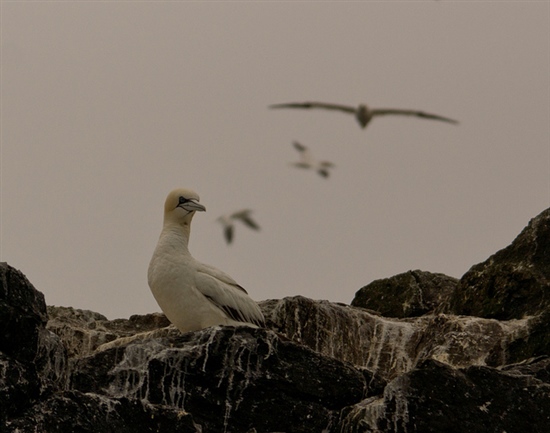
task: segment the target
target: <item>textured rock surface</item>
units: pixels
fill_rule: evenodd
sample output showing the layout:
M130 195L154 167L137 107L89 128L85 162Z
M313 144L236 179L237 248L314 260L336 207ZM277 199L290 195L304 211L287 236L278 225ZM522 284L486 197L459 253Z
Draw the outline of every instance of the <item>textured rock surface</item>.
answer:
M66 347L70 357L81 357L90 354L100 346L119 338L132 336L138 333L154 330L171 325L168 320L162 313L157 313L140 316L135 314L128 319L107 320L105 316L95 312L65 307L47 306L49 318L46 328L61 337Z
M12 420L6 427L6 431L11 433L34 432L84 433L107 432L125 433L146 432L164 432L201 433L201 429L193 420L192 416L175 409L165 407L149 405L137 400L122 399L112 399L96 394L86 394L73 390L58 393L34 406L23 417Z
M358 291L352 301L351 305L377 311L381 316L401 318L415 317L440 310L442 306L448 303L450 297L457 287L459 280L442 274L437 274L416 270L400 274L393 277L374 281Z
M46 307L43 295L35 289L22 273L4 263L0 263L0 424L10 417L16 416L39 400L65 385L68 371L66 352L59 338L45 329L47 318Z
M206 431L247 431L253 427L260 431L320 431L328 425L333 412L362 399L368 390L364 374L352 366L323 356L290 341L280 339L273 331L243 327L214 327L175 338L133 342L126 346L108 349L95 355L79 360L71 380L71 387L82 392L106 395L113 398L125 397L149 402L154 405L173 407L192 414Z
M357 432L401 432L418 433L423 432L476 433L499 432L547 432L550 413L550 386L547 382L536 377L538 371L547 369L548 358L527 369L510 368L507 372L486 367L474 366L462 369L455 369L447 365L431 360L426 361L419 365L417 369L399 377L387 385L381 397L368 399L343 411L334 431ZM527 370L531 374L524 374Z
M113 433L175 431L188 433L233 432L237 433L298 432L404 432L547 432L550 421L550 309L547 303L550 241L547 210L529 224L512 245L471 269L460 281L438 274L413 271L375 282L360 290L352 306L312 300L299 296L261 302L267 322L267 329L215 327L181 335L160 313L109 321L99 313L63 307L46 307L43 297L20 272L2 263L0 269L0 430L12 433L39 432Z
M483 365L498 366L509 362L511 346L524 344L535 319L502 321L473 317L465 317L440 314L407 319L388 319L357 308L323 301L316 301L299 296L280 300L266 301L262 305L268 326L296 341L320 353L370 369L386 380L409 371L425 359L437 359L457 367L472 365Z
M454 314L459 314L500 319L522 318L531 315L536 315L548 310L550 305L550 208L530 221L528 225L516 238L511 245L497 252L484 262L474 266L462 277L458 288L451 298L451 305L449 311Z

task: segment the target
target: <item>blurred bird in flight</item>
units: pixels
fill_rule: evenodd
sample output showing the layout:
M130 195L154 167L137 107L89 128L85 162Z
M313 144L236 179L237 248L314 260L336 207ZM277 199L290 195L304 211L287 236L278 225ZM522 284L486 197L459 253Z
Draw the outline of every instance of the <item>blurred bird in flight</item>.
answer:
M335 166L332 162L328 161L318 161L314 160L308 148L300 143L294 140L293 145L300 155L300 161L291 163L291 165L299 168L312 169L316 170L318 174L325 178L329 177L329 169Z
M353 114L362 128L365 128L374 116L395 115L414 116L422 118L442 121L454 124L458 124L458 121L445 117L416 110L400 109L370 109L366 104L361 104L357 107L336 104L317 102L305 102L301 103L286 103L270 105L269 108L290 108L313 109L317 108L343 112Z
M237 211L230 214L220 216L217 220L222 224L226 241L229 245L232 241L234 236L234 224L236 221L240 221L251 229L258 230L260 229L259 225L252 219L250 215L252 211L249 209L244 209Z

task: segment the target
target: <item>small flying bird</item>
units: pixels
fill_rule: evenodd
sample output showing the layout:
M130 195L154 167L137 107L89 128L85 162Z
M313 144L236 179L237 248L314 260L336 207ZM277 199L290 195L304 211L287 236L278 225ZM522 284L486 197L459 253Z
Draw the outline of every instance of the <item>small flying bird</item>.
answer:
M249 209L243 209L228 215L221 215L217 220L223 225L224 234L227 244L229 244L232 242L234 233L234 222L239 220L244 224L250 228L256 230L260 229L259 225L251 218L250 213L253 212Z
M314 160L308 148L302 144L294 140L293 145L300 155L300 161L298 162L291 163L291 165L300 168L311 169L315 169L319 175L325 178L328 178L330 173L329 169L336 166L332 162L328 161L318 161Z
M148 268L148 282L155 299L166 316L181 332L193 331L216 325L245 325L253 327L260 327L265 325L264 315L258 305L234 279L222 271L194 259L188 249L191 222L195 213L205 211L205 207L200 203L198 194L192 190L180 188L172 191L166 199L164 207L164 225Z
M366 104L361 104L357 107L326 103L316 102L306 102L302 103L286 103L270 105L269 108L304 108L302 109L318 108L349 113L354 115L362 128L365 128L369 123L373 117L387 115L397 115L414 116L429 119L442 121L454 124L458 124L458 121L445 117L433 114L426 113L422 111L401 109L370 109Z

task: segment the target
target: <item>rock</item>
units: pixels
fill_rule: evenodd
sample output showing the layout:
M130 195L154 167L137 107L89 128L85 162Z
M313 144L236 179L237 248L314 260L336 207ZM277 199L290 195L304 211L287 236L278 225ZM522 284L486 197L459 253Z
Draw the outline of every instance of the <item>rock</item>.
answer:
M459 286L451 298L449 312L454 314L469 315L505 320L514 318L519 319L529 316L533 316L548 310L550 303L550 208L530 221L528 225L516 238L511 245L499 251L480 264L475 265L461 278Z
M122 337L129 337L141 332L150 331L171 325L168 319L162 313L154 313L141 316L137 315L132 316L128 319L117 319L111 321L101 314L86 310L75 309L70 307L47 306L49 317L47 328L59 336L63 341L71 358L87 356L102 345Z
M368 399L354 406L344 409L333 431L385 433L389 432L432 433L444 432L455 433L478 433L495 432L522 433L526 431L542 433L548 431L548 421L550 417L550 385L533 374L525 375L526 369L503 371L488 367L474 366L462 369L456 369L437 361L427 360L420 364L417 369L401 376L389 383L381 397ZM533 369L546 369L548 365L548 358Z
M357 291L351 305L377 311L382 316L399 318L416 317L442 309L443 305L448 302L450 296L455 290L458 284L458 279L444 275L415 270L384 279L376 280Z
M266 329L243 327L213 327L181 335L160 313L109 321L99 313L63 307L45 307L44 298L21 273L5 264L0 265L0 351L0 430L11 433L52 432L114 433L174 431L190 433L361 432L547 432L550 419L550 309L548 303L550 234L547 210L529 224L512 245L471 269L459 282L445 275L414 271L369 284L358 292L353 306L295 296L260 303L267 322Z
M30 362L37 356L40 329L44 328L48 319L44 297L42 293L36 290L23 274L5 263L0 263L0 330L0 351L12 358L22 362ZM27 344L20 344L23 340Z
M509 355L507 360L511 363L516 363L531 358L550 354L550 310L537 316L529 317L527 320L528 331L512 342L510 344L508 349Z
M182 335L178 338L172 339L133 342L127 346L107 350L78 361L71 382L72 388L82 392L106 395L111 398L124 397L166 407L171 407L193 414L194 419L208 432L234 431L245 432L255 427L258 431L290 431L299 432L322 431L329 423L333 412L362 399L368 388L362 372L348 364L321 355L288 340L282 340L272 331L242 327L215 327Z
M422 337L421 330L426 324L411 320L387 319L360 309L341 304L337 304L326 301L316 301L300 296L268 301L261 304L267 326L283 334L292 340L309 347L319 353L375 371L384 378L390 378L414 367L416 355L416 349Z
M195 424L191 415L174 409L164 407L148 405L136 400L123 399L111 399L95 394L85 394L74 390L59 393L36 405L22 417L10 421L5 428L6 433L57 432L104 433L166 432L173 431L184 433L201 433L201 427Z
M550 384L550 356L541 356L534 358L530 358L518 363L505 366L501 370L519 375L532 376L541 381L547 384Z
M429 321L422 335L422 340L419 344L417 354L415 367L426 360L432 359L440 361L454 367L464 367L473 365L499 367L515 361L512 351L512 346L523 339L528 338L531 324L528 319L521 320L499 321L492 319L486 319L474 317L461 317L440 314L436 316L429 317Z
M475 364L497 366L510 362L512 345L520 346L528 341L533 321L528 319L504 321L471 317L461 317L442 314L405 319L387 319L358 308L322 301L315 301L299 296L263 302L262 307L268 326L293 340L309 347L319 353L369 369L378 378L388 380L412 370L418 363L430 358L437 359L458 367Z
M0 344L0 426L7 418L15 416L34 404L40 399L65 386L68 372L67 357L66 352L59 338L45 329L47 318L46 307L43 294L37 291L21 272L4 263L0 263Z

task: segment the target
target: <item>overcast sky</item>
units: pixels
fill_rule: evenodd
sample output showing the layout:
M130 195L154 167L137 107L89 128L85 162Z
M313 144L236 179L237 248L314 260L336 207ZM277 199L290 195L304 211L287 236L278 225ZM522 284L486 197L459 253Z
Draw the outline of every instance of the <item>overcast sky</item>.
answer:
M1 260L21 270L46 297L47 304L95 310L113 318L160 311L147 285L147 268L161 229L165 196L176 186L196 189L208 211L194 216L189 249L195 258L229 272L257 301L295 295L349 303L358 289L374 280L417 269L460 277L472 266L509 244L533 217L550 206L550 3L522 1L514 2L407 1L403 2L84 2L1 2ZM269 110L268 104L309 100L389 108L414 108L458 119L461 125L407 117L378 117L363 131L350 114L315 110ZM234 244L226 245L217 216L243 207L252 208L261 232L237 226ZM306 144L316 156L337 164L330 179L288 165L297 158L292 140Z

